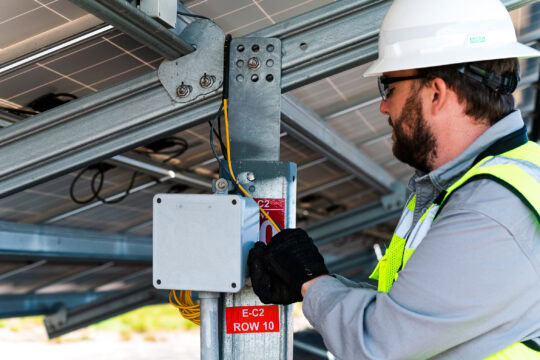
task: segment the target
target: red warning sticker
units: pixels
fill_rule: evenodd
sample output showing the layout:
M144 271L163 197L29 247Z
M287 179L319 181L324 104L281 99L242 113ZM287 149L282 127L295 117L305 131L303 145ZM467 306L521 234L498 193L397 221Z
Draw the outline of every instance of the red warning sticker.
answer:
M266 306L253 306L231 307L226 307L226 330L228 334L243 333L254 333L275 332L279 332L279 310L278 305L270 305Z
M285 199L254 198L258 205L265 210L268 214L281 228L285 228ZM259 241L263 241L268 244L273 236L277 234L277 230L273 227L269 220L260 212L260 226Z

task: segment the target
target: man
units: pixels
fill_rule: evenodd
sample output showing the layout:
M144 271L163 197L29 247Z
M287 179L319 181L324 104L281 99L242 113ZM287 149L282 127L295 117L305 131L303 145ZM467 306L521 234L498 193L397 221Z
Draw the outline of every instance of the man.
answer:
M382 100L380 109L393 129L393 154L418 170L408 184L412 193L387 250L371 277L379 282L377 290L353 283L337 275L329 276L322 257L307 234L299 229L282 231L267 245L257 242L248 259L254 290L263 302L287 304L303 300L303 310L308 320L321 334L329 350L341 360L358 359L540 359L540 148L527 140L526 128L512 96L518 81L518 58L540 56L538 51L517 43L509 14L499 0L395 0L383 22L379 43L379 58L367 71L366 76L378 75Z

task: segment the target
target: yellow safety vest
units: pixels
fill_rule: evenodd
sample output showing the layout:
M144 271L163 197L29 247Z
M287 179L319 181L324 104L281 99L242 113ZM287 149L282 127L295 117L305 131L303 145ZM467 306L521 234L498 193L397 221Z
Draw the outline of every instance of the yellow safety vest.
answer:
M535 215L540 225L540 183L533 178L527 171L527 167L533 168L540 167L540 146L532 142L528 142L518 147L495 156L487 156L476 164L442 194L426 211L411 231L417 195L413 194L403 212L389 246L370 276L371 279L378 280L378 291L388 292L398 277L398 273L405 265L428 232L434 220L446 202L453 192L469 182L479 179L491 179L508 188L520 198L531 210ZM540 351L536 351L526 346L522 343L517 343L487 358L491 360L540 360Z

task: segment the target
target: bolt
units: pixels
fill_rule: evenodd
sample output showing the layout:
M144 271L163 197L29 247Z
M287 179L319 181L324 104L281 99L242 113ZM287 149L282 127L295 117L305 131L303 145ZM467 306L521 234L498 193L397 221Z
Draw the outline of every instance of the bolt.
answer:
M255 174L252 172L247 172L246 175L246 179L251 182L253 182L255 179Z
M186 97L190 94L191 90L191 86L187 85L186 85L182 82L180 86L176 88L176 93L178 97L182 98Z
M260 64L259 59L257 57L253 57L249 59L247 63L249 69L253 70L259 68Z
M217 180L215 184L216 190L222 192L226 191L228 187L228 181L225 179L223 178L221 178Z
M200 86L203 88L209 88L213 85L214 81L213 76L208 76L205 72L204 74L200 80Z

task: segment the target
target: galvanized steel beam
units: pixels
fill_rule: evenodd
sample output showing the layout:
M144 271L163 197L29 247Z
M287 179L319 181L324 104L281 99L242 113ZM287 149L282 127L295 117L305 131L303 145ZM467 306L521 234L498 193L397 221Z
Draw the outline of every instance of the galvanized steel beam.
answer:
M137 288L118 292L112 296L102 297L94 301L69 309L65 307L61 307L57 312L46 317L44 321L48 335L50 339L60 336L67 333L87 326L102 320L119 315L137 308L166 301L166 296L153 288L151 284L147 284Z
M169 181L191 187L210 191L212 188L212 180L184 171L179 170L151 160L149 159L134 155L117 155L105 161L108 163L137 171L153 176L160 177L170 177Z
M217 111L220 106L216 96L200 96L197 100L198 107L189 106L192 104L173 102L160 82L156 71L82 99L77 100L22 121L0 131L0 148L5 159L9 157L12 161L6 161L0 172L0 194L4 196L93 162L105 159L151 141L156 138L191 127L203 121ZM195 23L193 32L205 28L205 24ZM193 54L183 57L180 61L188 62ZM207 26L217 31L217 27L209 22Z
M104 262L113 261L117 263L126 263L151 264L152 258L152 238L108 233L44 225L35 225L4 222L0 222L0 257L7 256L11 258L50 260L83 260L89 262Z
M380 103L382 97L378 96L366 101L361 101L360 103L355 99L348 102L344 104L340 104L337 108L331 110L321 115L326 121L331 120L362 109L369 106Z
M110 268L115 265L113 261L108 262L98 266L94 266L88 269L76 272L72 274L68 273L58 278L51 280L32 288L29 292L39 292L45 288L57 285L62 284L73 282L84 277L97 273Z
M0 132L0 149L3 155L3 166L0 172L0 196L5 196L87 164L108 158L161 136L182 130L200 123L215 113L219 107L219 91L212 96L202 96L188 103L172 102L161 83L156 71L79 100L74 101L8 127ZM368 62L377 56L376 40L380 24L390 1L374 1L342 0L257 32L264 36L277 36L283 39L284 52L282 72L282 90L286 91L335 73ZM532 1L504 1L513 8L528 4ZM188 30L199 21L191 24L181 35L187 35ZM200 35L207 36L208 31L195 31ZM180 59L185 61L193 53ZM193 33L193 43L198 43ZM213 46L221 48L221 42Z
M16 275L30 270L43 265L47 263L47 261L45 260L40 260L33 262L33 263L18 267L0 274L0 280L4 280L11 277Z
M341 167L347 170L380 192L385 193L389 192L392 184L396 181L386 170L372 160L352 144L344 139L316 114L300 103L292 95L282 95L282 128L288 133L299 139L306 144L317 150L335 162Z
M360 251L353 254L336 260L327 264L329 271L332 273L344 274L351 270L361 268L371 264L377 260L374 250L370 248L370 249Z
M150 17L125 0L71 0L72 2L101 19L113 25L120 30L130 35L166 58L171 60L190 53L194 51L193 47L190 43Z
M46 294L33 294L11 295L0 295L0 318L4 318L50 314L57 312L61 307L72 308L93 302L99 299L119 293L117 290L112 292L77 292Z
M400 206L396 206L390 208L383 206L383 201L376 201L319 221L305 227L305 229L313 239L317 246L323 245L332 241L384 222L398 218L402 210Z

